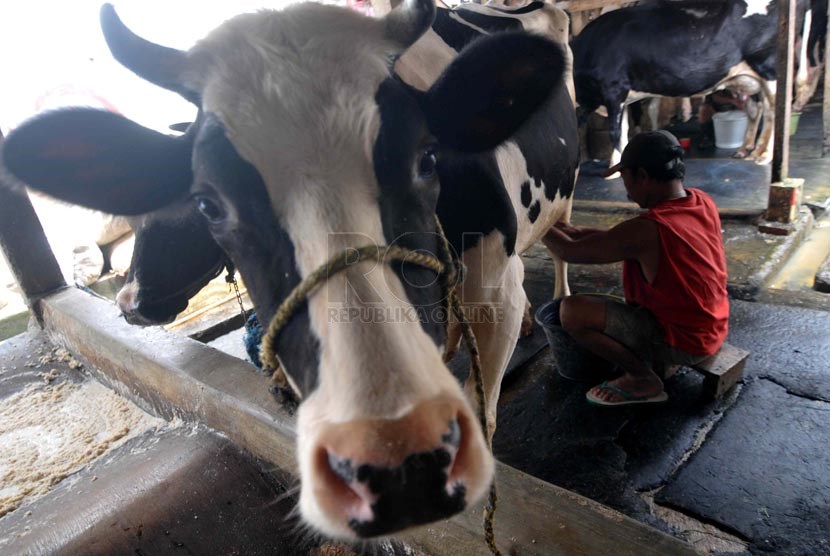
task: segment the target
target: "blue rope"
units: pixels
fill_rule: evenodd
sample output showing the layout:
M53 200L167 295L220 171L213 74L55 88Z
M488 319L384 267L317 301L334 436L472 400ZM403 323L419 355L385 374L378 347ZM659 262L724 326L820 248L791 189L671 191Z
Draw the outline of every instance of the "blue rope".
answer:
M245 323L244 345L250 361L259 369L262 370L263 366L259 356L260 352L263 330L258 320L256 313L251 311Z

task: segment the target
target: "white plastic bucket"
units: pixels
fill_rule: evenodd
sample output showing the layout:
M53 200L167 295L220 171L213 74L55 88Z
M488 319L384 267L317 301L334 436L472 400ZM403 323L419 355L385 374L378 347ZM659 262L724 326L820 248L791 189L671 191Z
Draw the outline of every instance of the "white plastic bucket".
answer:
M713 120L715 136L715 144L718 149L734 149L742 146L748 125L748 119L746 113L741 110L734 110L730 111L717 113L713 115Z

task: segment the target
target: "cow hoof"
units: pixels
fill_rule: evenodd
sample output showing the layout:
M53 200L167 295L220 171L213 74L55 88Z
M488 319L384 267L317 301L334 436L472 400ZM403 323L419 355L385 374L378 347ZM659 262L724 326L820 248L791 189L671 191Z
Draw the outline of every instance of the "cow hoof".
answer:
M750 157L750 151L748 151L742 148L737 151L733 153L732 158L737 159L745 159Z

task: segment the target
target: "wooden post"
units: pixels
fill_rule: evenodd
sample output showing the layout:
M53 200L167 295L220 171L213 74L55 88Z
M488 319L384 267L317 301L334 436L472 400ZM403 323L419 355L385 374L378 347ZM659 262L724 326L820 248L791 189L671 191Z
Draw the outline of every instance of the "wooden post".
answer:
M830 150L830 68L828 68L827 56L830 51L830 33L826 33L826 42L824 64L824 83L823 106L823 139L822 156L826 155ZM828 19L830 22L830 1L828 4Z
M776 74L777 72L774 142L771 179L772 183L783 182L788 176L790 119L792 98L793 49L795 24L796 4L795 0L778 0L778 24Z
M15 279L25 296L27 305L31 308L36 301L45 295L66 285L56 260L32 205L25 191L11 186L6 183L0 183L0 247ZM2 134L0 134L0 149L2 149ZM1 168L0 170L0 179L4 178Z

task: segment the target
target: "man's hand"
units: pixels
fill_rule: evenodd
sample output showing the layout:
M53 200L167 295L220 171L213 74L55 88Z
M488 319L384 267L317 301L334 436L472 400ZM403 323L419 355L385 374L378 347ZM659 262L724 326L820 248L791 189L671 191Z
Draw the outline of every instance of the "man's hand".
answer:
M605 232L607 230L582 226L574 226L561 221L555 224L554 228L562 232L571 239L576 240L581 239L589 235L600 232Z
M548 230L545 236L543 236L542 241L551 252L561 258L563 252L564 246L575 241L564 231L563 231L559 224L558 224ZM563 225L570 227L566 224Z
M644 218L634 218L623 222L608 230L572 226L565 224L558 224L551 228L542 239L543 243L556 256L567 262L581 264L598 264L618 262L626 259L653 262L659 250L659 235L657 224Z

